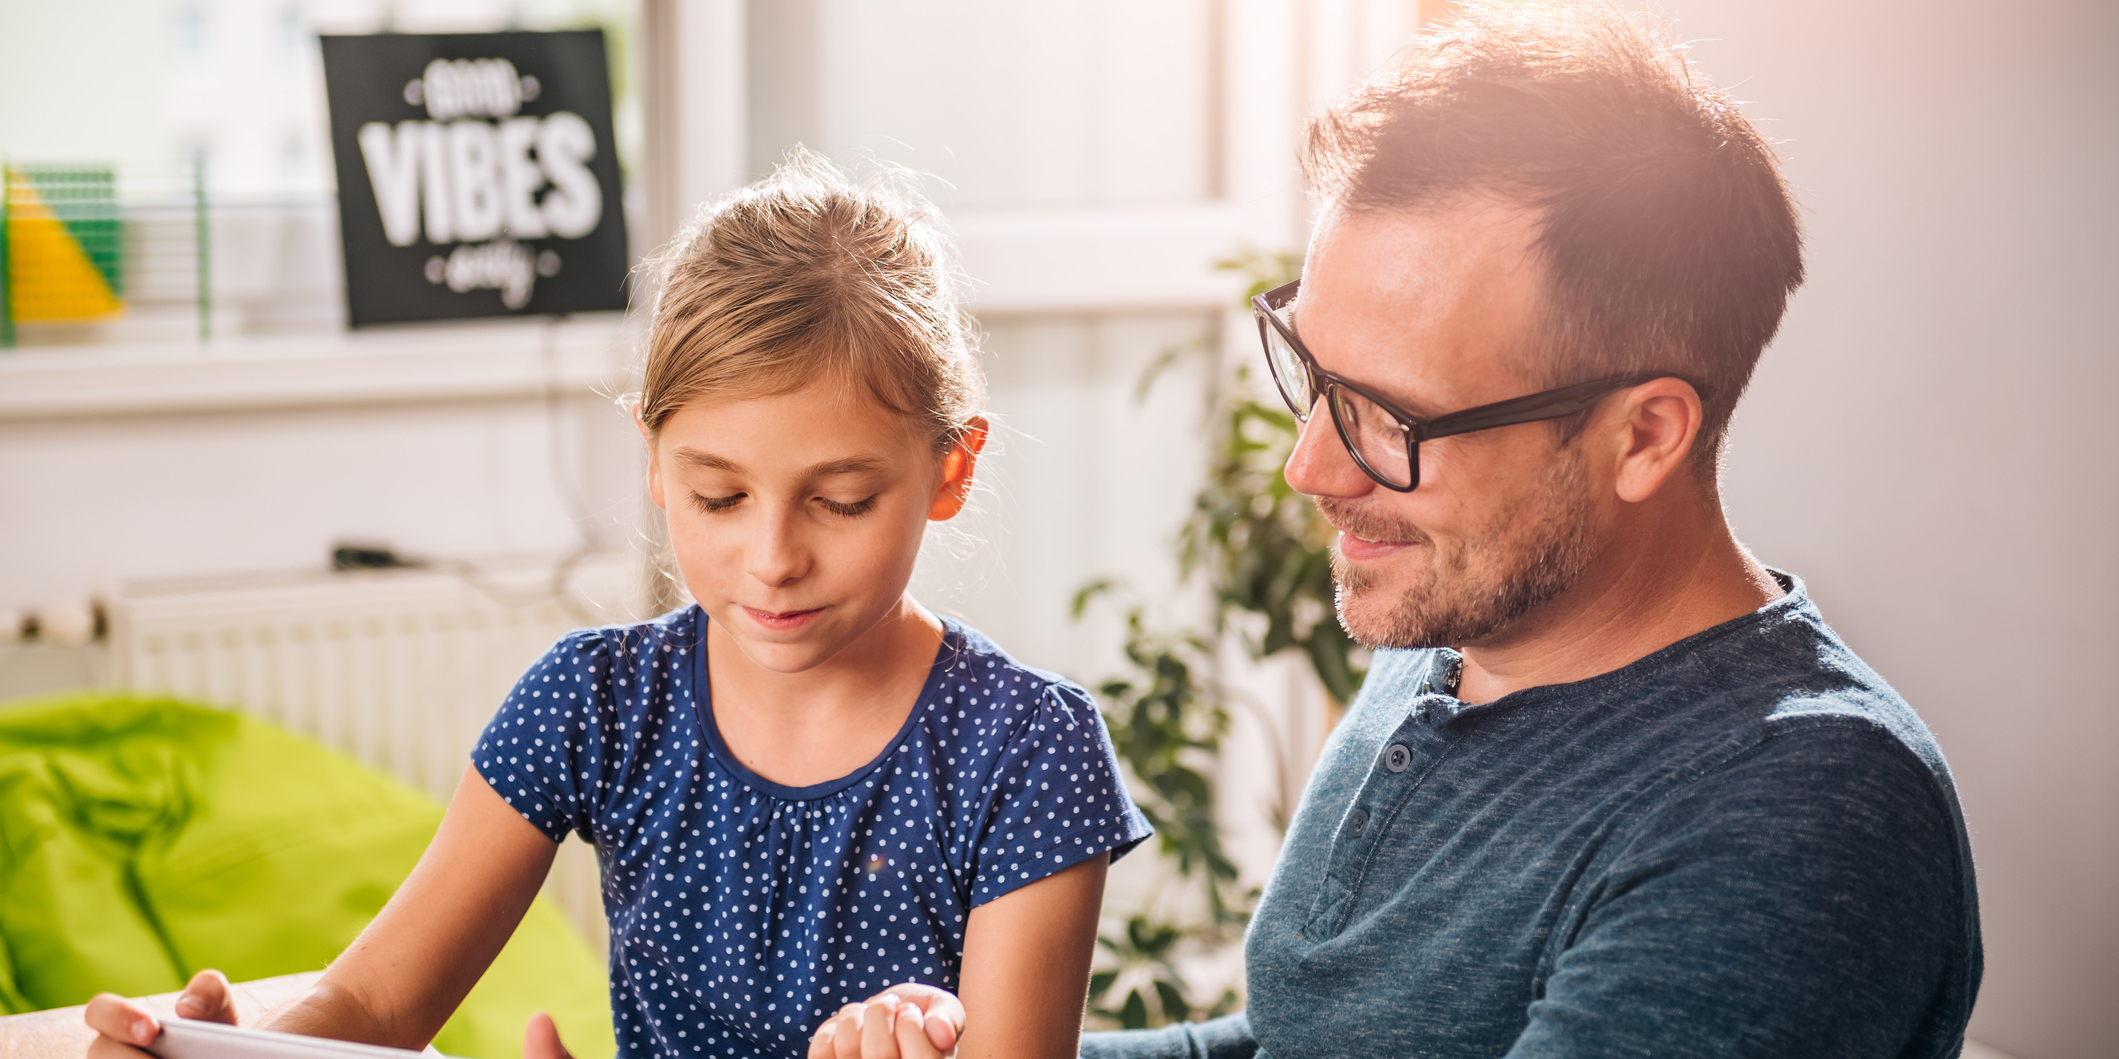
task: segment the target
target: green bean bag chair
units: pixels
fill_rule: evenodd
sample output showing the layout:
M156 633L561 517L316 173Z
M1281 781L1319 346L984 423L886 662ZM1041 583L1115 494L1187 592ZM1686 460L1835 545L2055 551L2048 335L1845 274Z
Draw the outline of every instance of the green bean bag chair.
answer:
M175 991L199 968L219 968L235 982L323 968L353 940L411 870L440 823L442 807L395 780L258 719L155 697L95 692L0 704L0 1011L16 1013L82 1003L99 991L139 995ZM446 1054L484 1059L519 1059L524 1022L534 1010L550 1011L577 1057L607 1059L614 1051L603 968L572 926L542 898L433 1044Z

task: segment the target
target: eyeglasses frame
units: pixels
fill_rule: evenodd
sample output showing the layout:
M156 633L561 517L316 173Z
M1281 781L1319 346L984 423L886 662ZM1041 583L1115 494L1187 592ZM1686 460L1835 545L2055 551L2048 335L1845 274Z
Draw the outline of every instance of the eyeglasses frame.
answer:
M1356 463L1375 483L1402 494L1416 491L1421 481L1418 448L1420 442L1508 425L1561 418L1589 407L1614 392L1661 378L1676 378L1689 384L1704 402L1711 391L1704 381L1669 371L1638 372L1588 381L1432 417L1415 416L1365 386L1323 369L1279 312L1296 296L1301 283L1300 279L1254 296L1250 302L1260 330L1261 343L1275 387L1300 423L1308 423L1314 409L1298 409L1280 377L1266 329L1269 325L1285 339L1312 377L1310 388L1324 403L1343 446ZM1332 386L1348 390L1372 402L1394 418L1406 440L1410 484L1399 486L1369 465L1350 438L1330 393Z

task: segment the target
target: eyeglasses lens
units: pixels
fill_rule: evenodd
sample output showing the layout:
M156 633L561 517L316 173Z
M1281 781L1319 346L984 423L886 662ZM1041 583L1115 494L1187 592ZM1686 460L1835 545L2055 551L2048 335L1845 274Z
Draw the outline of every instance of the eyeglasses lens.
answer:
M1394 486L1403 487L1412 483L1407 434L1398 419L1367 398L1335 384L1329 388L1334 414L1345 433L1348 444L1371 471Z
M1300 356L1276 326L1261 317L1259 323L1264 341L1270 370L1279 392L1300 421L1306 421L1316 403L1316 395L1311 385L1311 377Z

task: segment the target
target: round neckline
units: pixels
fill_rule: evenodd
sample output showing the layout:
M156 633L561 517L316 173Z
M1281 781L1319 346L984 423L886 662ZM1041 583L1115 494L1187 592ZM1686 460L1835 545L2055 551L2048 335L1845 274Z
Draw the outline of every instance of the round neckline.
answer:
M741 763L723 742L715 722L708 671L706 622L712 620L699 610L700 633L693 653L693 717L706 747L716 762L753 790L786 800L805 801L831 796L863 780L900 748L917 723L938 696L945 675L951 667L944 661L960 654L964 646L962 632L949 617L937 615L943 626L942 637L928 676L899 730L872 759L842 776L807 786L793 787L774 782Z

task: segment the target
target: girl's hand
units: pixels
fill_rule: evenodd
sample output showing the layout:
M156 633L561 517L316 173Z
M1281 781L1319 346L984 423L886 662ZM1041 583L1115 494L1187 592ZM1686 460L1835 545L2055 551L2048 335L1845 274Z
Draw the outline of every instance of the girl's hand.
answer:
M526 1026L523 1053L524 1059L574 1059L561 1041L555 1024L547 1013L539 1012L531 1017Z
M863 1003L846 1005L813 1035L807 1059L953 1059L965 1020L962 1005L952 993L931 986L909 983L895 986Z
M91 999L84 1013L84 1022L99 1035L89 1044L85 1059L151 1059L142 1049L159 1037L160 1025L154 1016L131 1000L106 992ZM176 1002L175 1009L177 1016L233 1024L237 1021L233 999L227 979L217 970L204 970L194 976Z

